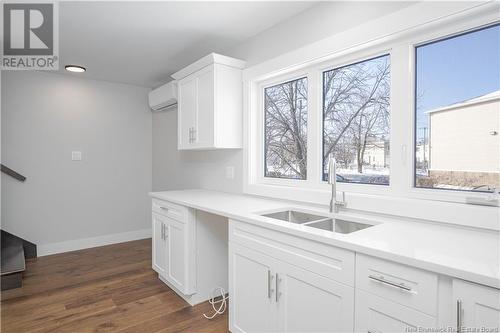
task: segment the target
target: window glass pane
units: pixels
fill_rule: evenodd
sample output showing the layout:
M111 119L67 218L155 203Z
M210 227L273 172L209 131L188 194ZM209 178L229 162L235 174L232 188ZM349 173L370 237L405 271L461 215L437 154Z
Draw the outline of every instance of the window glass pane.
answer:
M342 182L388 185L389 181L390 87L390 55L382 56L328 71L323 73L323 180L327 180L327 161L331 152L337 161L337 180Z
M491 27L416 47L416 81L415 106L416 110L415 147L415 187L477 191L490 191L493 187L500 188L500 24Z
M307 78L302 78L266 88L264 91L265 96L264 100L265 116L265 176L276 178L303 179L307 179Z

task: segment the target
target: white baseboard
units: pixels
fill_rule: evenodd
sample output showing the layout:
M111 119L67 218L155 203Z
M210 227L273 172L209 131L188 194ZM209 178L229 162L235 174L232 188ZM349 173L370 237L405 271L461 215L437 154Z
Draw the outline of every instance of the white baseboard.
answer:
M43 256L72 251L101 246L107 245L140 239L151 238L152 234L152 229L142 229L133 231L88 238L77 239L68 241L53 243L38 245L37 248L37 256Z

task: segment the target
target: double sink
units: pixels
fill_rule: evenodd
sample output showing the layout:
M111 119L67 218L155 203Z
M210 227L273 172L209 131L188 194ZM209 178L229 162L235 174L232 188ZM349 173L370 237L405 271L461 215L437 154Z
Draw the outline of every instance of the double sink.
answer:
M306 212L294 210L284 210L270 213L260 214L262 216L301 225L337 233L347 234L368 228L373 226L372 225L350 221L328 217L312 214Z

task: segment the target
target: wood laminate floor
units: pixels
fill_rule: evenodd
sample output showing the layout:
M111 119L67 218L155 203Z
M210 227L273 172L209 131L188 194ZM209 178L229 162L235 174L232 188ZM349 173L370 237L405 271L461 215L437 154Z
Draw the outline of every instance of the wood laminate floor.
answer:
M1 333L41 332L163 332L228 332L228 322L227 313L210 321L204 318L201 314L210 312L211 306L207 303L192 307L158 279L156 274L151 268L151 239L142 240L42 257L28 261L22 288L2 292L1 309Z

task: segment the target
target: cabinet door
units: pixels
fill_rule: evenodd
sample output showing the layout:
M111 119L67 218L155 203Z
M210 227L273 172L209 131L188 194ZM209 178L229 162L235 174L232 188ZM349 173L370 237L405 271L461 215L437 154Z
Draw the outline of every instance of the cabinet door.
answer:
M355 332L364 333L418 332L418 328L436 328L436 318L388 300L356 288Z
M454 312L456 325L466 329L474 328L483 329L488 328L497 330L500 326L500 290L460 280L453 280L453 291L454 303L458 308ZM460 311L461 318L457 317Z
M185 285L186 253L186 241L185 224L179 222L169 218L166 218L167 229L165 237L167 245L167 249L166 253L167 257L166 279L182 292L185 292L186 285Z
M178 88L178 149L187 149L195 142L192 140L193 136L192 131L194 131L196 127L197 99L197 77L193 74L179 81Z
M239 332L253 333L264 332L276 332L277 328L277 318L276 309L274 301L273 278L274 277L273 268L275 261L271 258L261 253L230 242L229 247L229 268L230 276L229 281L230 297L231 295L229 316L230 326L230 331L234 333Z
M214 66L212 65L200 70L197 74L197 102L196 129L194 135L196 147L203 148L210 148L214 146L214 96L215 92L214 73Z
M303 333L310 332L352 332L354 316L354 288L331 280L319 275L292 265L280 261L278 273L276 277L276 295L279 323L279 331Z
M152 218L152 228L153 232L152 239L152 268L160 275L164 277L166 272L166 243L164 239L164 234L163 230L164 226L165 218L160 215L153 213Z

